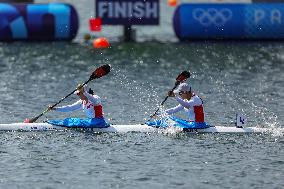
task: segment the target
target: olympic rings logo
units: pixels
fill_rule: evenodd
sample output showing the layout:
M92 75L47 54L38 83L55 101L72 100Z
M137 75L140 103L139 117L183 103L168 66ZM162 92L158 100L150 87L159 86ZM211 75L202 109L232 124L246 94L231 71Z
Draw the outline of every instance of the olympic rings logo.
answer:
M231 10L226 8L219 10L218 10L214 8L210 8L206 10L205 9L197 8L198 9L194 9L192 15L193 13L193 18L198 21L199 21L200 24L205 27L210 27L208 26L214 25L218 27L223 26L224 26L226 22L227 22L231 19L233 14Z

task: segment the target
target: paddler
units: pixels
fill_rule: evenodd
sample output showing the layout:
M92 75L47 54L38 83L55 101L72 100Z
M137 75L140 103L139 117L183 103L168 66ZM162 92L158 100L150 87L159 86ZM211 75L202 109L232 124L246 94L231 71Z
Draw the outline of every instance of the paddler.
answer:
M178 106L166 110L166 113L171 115L182 110L186 112L189 121L200 122L204 122L204 118L203 103L200 97L193 93L191 86L190 86L186 83L181 83L176 90L168 92L168 96L171 97L175 97L175 98L179 104Z
M101 98L97 95L94 94L93 90L87 88L87 86L78 85L77 89L75 93L80 99L76 102L70 105L68 105L60 107L56 107L52 108L52 110L58 111L61 112L69 112L74 111L80 109L82 109L86 115L87 119L73 118L69 118L62 120L52 120L47 122L56 125L64 126L69 127L95 127L99 128L108 127L109 125L105 120L103 114L103 109L101 101ZM50 105L48 109L51 109Z
M193 93L191 86L184 82L180 84L179 85L176 90L167 92L169 97L174 97L179 104L176 107L165 110L167 116L162 116L163 118L164 119L147 122L147 124L151 126L162 127L166 127L170 125L177 127L183 128L185 130L190 129L202 129L207 128L210 126L205 122L204 121L204 116L203 103L200 97ZM188 119L184 120L170 115L178 112L183 110L186 114ZM175 122L168 122L168 120L171 120Z

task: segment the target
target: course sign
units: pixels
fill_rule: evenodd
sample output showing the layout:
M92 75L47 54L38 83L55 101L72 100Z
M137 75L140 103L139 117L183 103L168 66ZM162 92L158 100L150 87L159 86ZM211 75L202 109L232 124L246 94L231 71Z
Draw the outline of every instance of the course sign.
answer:
M159 25L159 0L96 0L96 17L102 19L102 24L111 25Z

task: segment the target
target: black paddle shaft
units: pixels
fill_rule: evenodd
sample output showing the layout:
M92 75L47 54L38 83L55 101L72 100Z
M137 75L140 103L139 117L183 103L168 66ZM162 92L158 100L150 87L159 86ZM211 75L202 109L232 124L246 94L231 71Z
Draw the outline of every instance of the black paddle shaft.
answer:
M172 89L171 92L172 92L177 88L180 83L184 81L190 77L190 72L186 71L184 71L180 73L176 79L176 81L175 85ZM151 117L155 116L160 109L160 107L149 117L153 118ZM160 105L161 106L163 106L163 105L167 100L169 96L166 96L165 98Z
M92 74L87 81L82 84L82 86L86 85L88 83L93 80L101 77L109 73L110 71L110 67L107 63L107 65L104 65L96 69ZM50 107L51 109L58 105L60 103L75 92L78 89L76 89L74 90L67 95L61 99L56 103ZM42 116L47 112L49 111L49 108L47 108L47 109L37 116L29 120L29 123L33 123L34 122Z
M51 110L53 108L63 101L68 97L73 94L74 94L74 92L78 89L73 90L71 93L70 93L61 99L56 103L54 105L50 106ZM42 112L42 113L35 117L29 120L30 123L33 123L34 122L46 113L49 109L46 109L46 110ZM90 78L89 80L82 84L82 86L86 84L92 80L94 80Z
M54 108L56 106L68 97L73 94L74 94L77 89L74 90L67 95L61 99L56 103L49 108ZM94 79L91 78L84 83L81 85L83 86L90 82L90 81Z
M164 106L163 105L167 100L169 96L166 96L165 98L160 105L160 106ZM150 116L151 118L157 114L157 112L161 109L159 108L161 107L157 108L157 110ZM175 86L173 87L171 91L174 91L179 84L181 82L176 82Z

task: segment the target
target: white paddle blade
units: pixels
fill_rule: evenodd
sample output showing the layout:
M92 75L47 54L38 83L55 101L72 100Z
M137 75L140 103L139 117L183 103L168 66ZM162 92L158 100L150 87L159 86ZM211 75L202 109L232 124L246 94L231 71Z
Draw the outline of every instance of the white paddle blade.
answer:
M247 122L247 117L239 113L237 114L236 115L236 127L237 127L241 128L245 126Z

